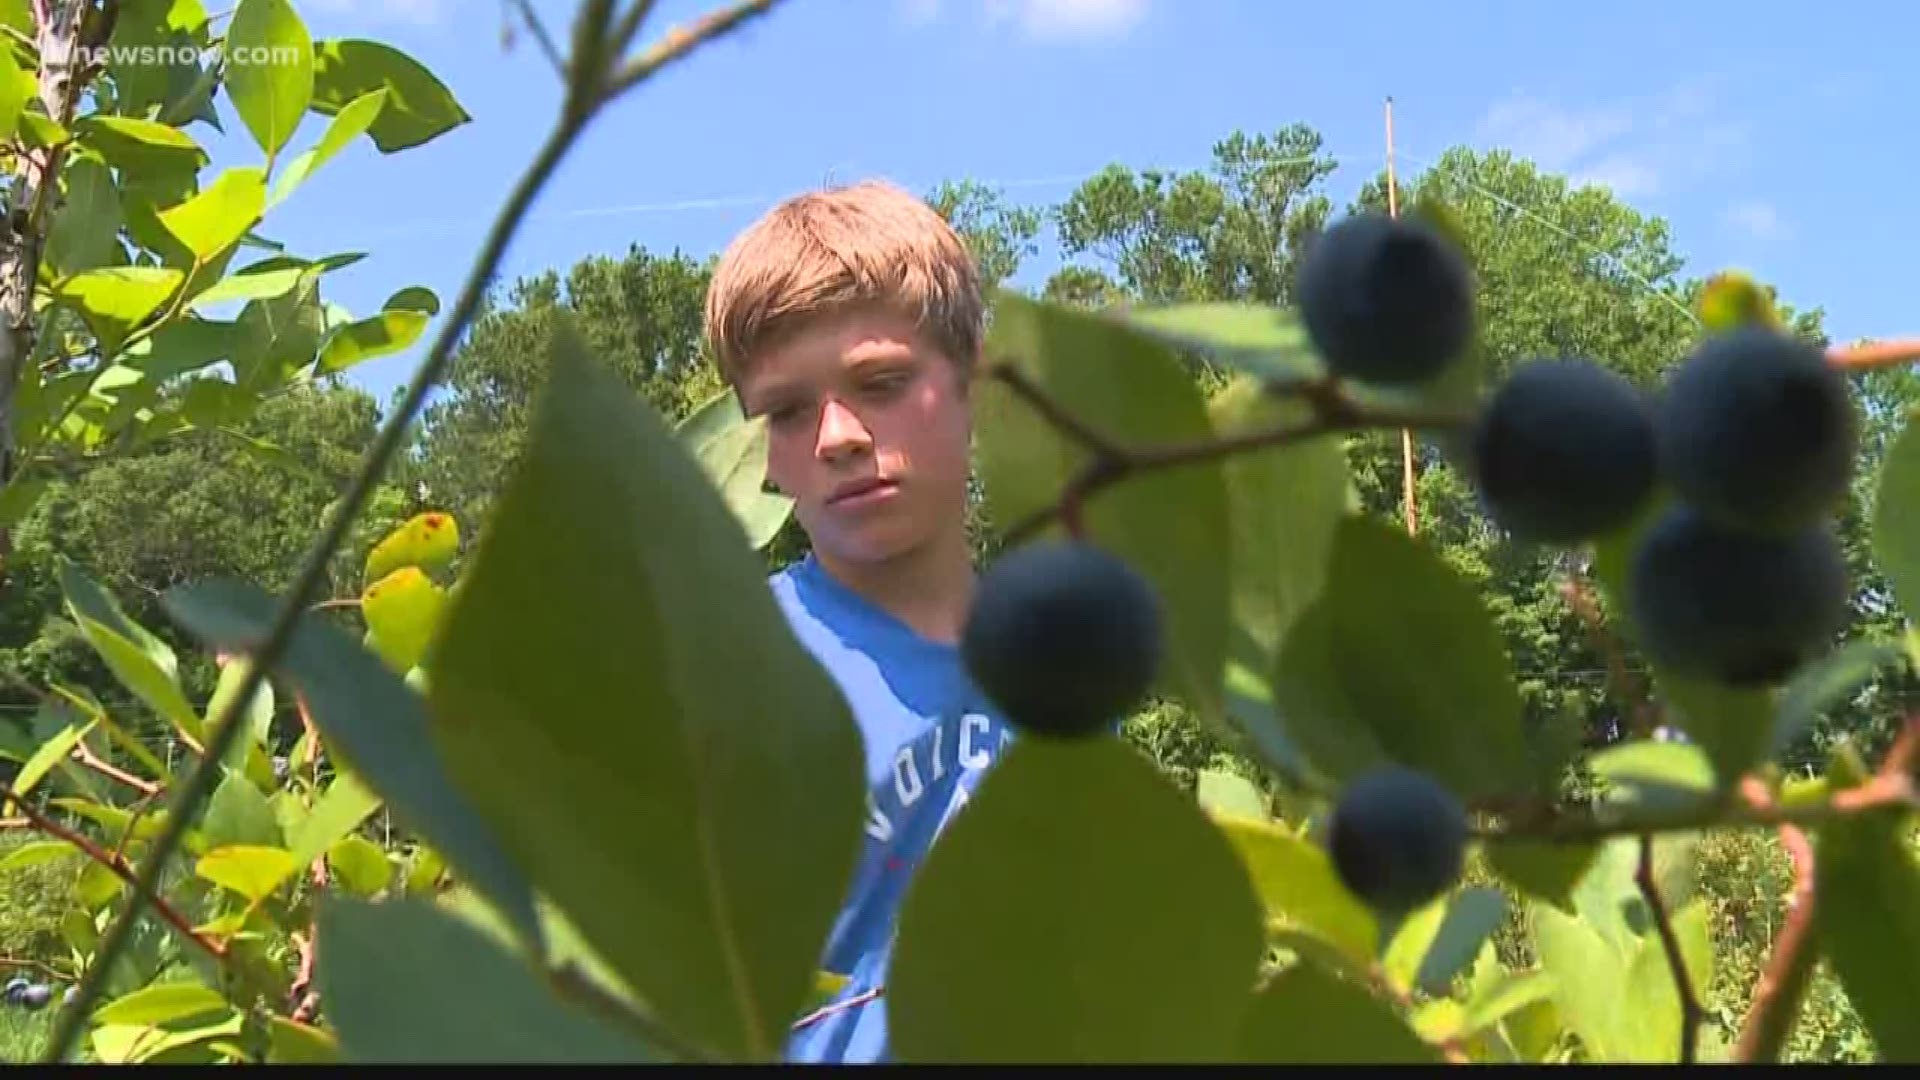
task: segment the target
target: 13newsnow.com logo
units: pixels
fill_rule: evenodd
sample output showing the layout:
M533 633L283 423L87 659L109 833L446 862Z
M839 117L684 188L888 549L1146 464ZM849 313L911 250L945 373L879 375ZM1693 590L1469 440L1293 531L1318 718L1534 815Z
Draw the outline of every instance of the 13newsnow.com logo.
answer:
M311 57L311 50L295 46L212 46L202 47L187 45L151 44L147 45L110 45L78 49L78 59L89 65L107 68L142 66L210 66L218 62L233 66L292 64Z

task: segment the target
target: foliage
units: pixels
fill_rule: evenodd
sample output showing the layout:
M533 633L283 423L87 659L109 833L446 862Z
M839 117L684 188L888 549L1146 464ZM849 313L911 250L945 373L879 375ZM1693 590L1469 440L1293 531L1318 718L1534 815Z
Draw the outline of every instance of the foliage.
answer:
M1570 1062L1771 1059L1791 1045L1876 1060L1913 1060L1904 1015L1920 945L1911 763L1920 728L1857 743L1820 726L1887 671L1909 677L1910 508L1919 452L1896 369L1850 382L1870 419L1848 504L1855 619L1837 646L1764 692L1673 679L1634 654L1618 602L1624 555L1644 522L1563 550L1519 550L1487 525L1447 437L1526 358L1575 346L1655 385L1702 331L1630 292L1540 277L1546 257L1503 265L1483 240L1501 223L1421 189L1422 212L1451 213L1480 274L1535 273L1500 301L1544 293L1535 312L1594 305L1595 318L1525 336L1526 317L1487 318L1463 378L1393 393L1330 377L1299 326L1292 255L1327 220L1310 132L1222 143L1217 178L1108 173L1056 219L1116 267L1056 276L1043 297L998 293L980 394L982 522L992 553L1072 531L1126 560L1164 605L1169 662L1124 739L1016 740L906 893L889 1011L905 1059ZM415 379L377 433L349 403L349 436L315 434L359 462L307 521L316 534L293 573L284 558L212 568L186 558L150 609L124 605L94 567L46 559L69 636L113 701L46 663L29 725L0 751L15 764L1 801L32 841L13 847L0 876L74 866L70 896L48 899L55 978L76 986L43 1054L111 1062L774 1060L822 982L815 968L859 844L862 755L845 702L801 648L763 585L788 507L765 491L758 427L702 382L688 299L701 270L676 252L546 278L508 316L483 303L483 288L533 195L598 106L768 4L737 5L627 61L644 6L582 5L565 103ZM44 326L77 343L23 376L22 401L48 401L47 379L88 373L55 437L22 428L26 471L12 492L99 455L131 462L127 476L170 477L205 458L139 473L161 440L238 428L369 346L420 332L436 299L397 296L385 313L343 324L316 299L320 268L294 262L223 278L258 213L232 215L305 174L283 157L306 110L389 153L464 119L412 60L372 43L310 43L282 0L242 0L229 36L296 43L314 61L173 90L106 74L102 101L133 112L22 121L18 139L85 131L108 168L90 172L83 142L57 176L129 208L130 230L161 242L111 272L56 269ZM1470 870L1446 895L1409 914L1370 910L1327 857L1321 825L1346 780L1385 760L1425 772L1472 812ZM225 91L268 168L211 182L201 194L181 131ZM198 275L249 305L221 335L232 374L175 387L160 341L193 343ZM997 278L1037 227L974 189L949 190ZM1394 521L1392 438L1418 430L1431 528ZM1812 843L1814 867L1727 870L1736 836ZM113 33L206 34L196 4L126 5ZM464 448L497 472L433 472L457 454L401 462L402 432ZM472 322L475 360L454 406L421 413ZM1653 224L1621 228L1646 277L1672 278ZM1614 677L1571 701L1552 671L1580 664ZM1718 933L1780 916L1779 888L1818 891L1784 913L1794 930ZM1636 224L1588 191L1559 195L1616 225ZM1588 715L1613 716L1592 755L1578 753ZM209 701L191 694L193 663L210 673ZM1802 973L1755 994L1772 964Z

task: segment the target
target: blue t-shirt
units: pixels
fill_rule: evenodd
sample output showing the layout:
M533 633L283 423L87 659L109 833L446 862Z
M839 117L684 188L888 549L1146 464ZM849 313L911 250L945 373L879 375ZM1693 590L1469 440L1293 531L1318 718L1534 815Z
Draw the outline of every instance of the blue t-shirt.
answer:
M868 999L833 1011L791 1033L787 1060L811 1063L873 1063L889 1060L884 987L899 905L906 886L945 823L962 807L992 761L1013 737L1011 728L967 676L957 646L932 641L831 577L810 555L769 578L772 589L799 638L841 688L864 740L868 789L864 850L839 917L833 925L821 967L849 979L831 1004Z

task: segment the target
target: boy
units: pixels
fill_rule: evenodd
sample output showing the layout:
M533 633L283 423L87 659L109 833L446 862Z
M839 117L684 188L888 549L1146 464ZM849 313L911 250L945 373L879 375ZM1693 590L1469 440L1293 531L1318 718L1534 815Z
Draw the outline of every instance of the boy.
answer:
M976 579L965 524L971 438L969 385L984 338L984 300L978 271L960 237L923 201L888 183L869 182L797 196L779 205L733 241L716 268L707 299L707 332L713 355L747 415L767 418L769 480L791 499L813 551L769 580L797 635L841 687L864 739L869 790L864 852L821 964L849 981L826 1010L801 1020L787 1049L790 1061L871 1063L888 1059L884 981L898 907L910 876L1012 733L967 676L957 647Z

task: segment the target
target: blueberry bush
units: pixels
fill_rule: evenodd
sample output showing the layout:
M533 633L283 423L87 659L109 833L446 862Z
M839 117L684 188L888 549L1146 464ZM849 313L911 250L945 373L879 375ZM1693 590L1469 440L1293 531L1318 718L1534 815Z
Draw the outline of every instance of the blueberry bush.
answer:
M1847 574L1830 537L1861 429L1848 380L1920 357L1903 346L1810 351L1790 338L1757 282L1727 273L1698 299L1699 337L1657 395L1632 391L1583 358L1543 357L1494 377L1483 367L1474 273L1444 204L1425 198L1400 215L1354 214L1312 242L1296 306L1214 302L1095 307L1000 293L978 386L980 480L997 539L965 639L965 662L1022 732L918 871L905 897L887 995L894 1053L904 1061L1575 1062L1768 1061L1783 1055L1822 967L1858 1013L1876 1061L1920 1059L1908 1014L1920 965L1920 870L1912 838L1917 725L1872 754L1841 739L1811 776L1779 760L1827 705L1917 654L1909 633L1837 642ZM846 702L784 624L759 558L792 509L765 489L764 435L723 393L674 424L611 377L574 332L556 335L526 448L477 536L442 509L415 514L366 545L355 596L320 596L529 204L605 103L773 5L741 2L633 50L651 4L587 0L564 39L562 107L403 397L285 591L225 577L177 584L163 611L219 668L214 700L195 709L180 689L181 656L77 564L60 567L61 595L88 648L190 751L165 759L91 695L53 684L2 797L24 840L3 849L0 876L79 866L45 902L55 948L9 981L0 1008L52 1013L43 1059L136 1063L767 1061L837 990L817 964L861 845L863 754ZM284 387L417 339L440 308L418 289L357 321L318 300L320 277L341 262L280 254L227 274L269 206L352 138L397 153L464 121L458 104L416 63L372 42L311 42L286 0L241 0L220 48L290 44L311 66L185 70L163 85L59 64L90 40L215 40L198 3L49 3L13 11L0 71L16 153L39 169L11 190L47 243L8 246L34 301L0 354L17 389L3 509L30 506L37 468L221 419ZM1490 522L1523 541L1576 554L1593 635L1650 657L1652 682L1612 686L1635 728L1592 755L1526 713L1486 599L1425 541L1354 505L1341 436L1404 429L1461 466ZM1705 1004L1728 965L1700 879L1699 847L1754 832L1778 835L1791 895L1754 971L1747 1011L1720 1025ZM1904 606L1920 603L1920 434L1904 429L1875 476L1874 556ZM1207 763L1180 784L1124 739L1120 720L1172 708L1249 754L1256 775ZM267 160L200 186L184 122L226 92ZM293 121L310 108L334 119L312 150L283 159ZM247 304L231 324L193 314L210 293ZM1198 356L1227 375L1204 395L1187 366ZM95 113L76 115L72 77L93 79ZM175 379L224 357L232 374ZM58 176L60 211L32 195Z

